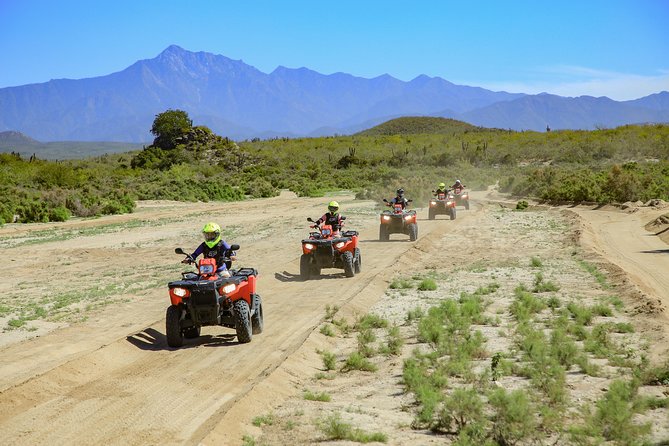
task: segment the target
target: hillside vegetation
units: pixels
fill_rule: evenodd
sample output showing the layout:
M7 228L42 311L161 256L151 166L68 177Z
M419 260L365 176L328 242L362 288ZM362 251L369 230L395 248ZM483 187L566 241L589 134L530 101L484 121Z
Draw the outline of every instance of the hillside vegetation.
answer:
M84 217L133 211L135 200L162 199L189 201L230 200L276 196L281 189L289 189L302 196L321 196L328 191L346 189L355 191L358 197L378 199L391 196L398 187L403 187L419 207L439 182L450 184L457 178L473 189L481 189L498 182L503 191L550 201L622 202L657 198L669 200L669 125L641 125L591 131L523 132L478 128L442 118L400 118L356 135L314 138L254 140L237 143L215 134L205 126L194 126L184 111L170 110L158 115L151 131L156 137L153 144L140 151L56 162L24 157L17 154L0 154L0 221L40 222L65 220L71 216Z
M403 117L394 119L358 133L357 135L362 136L395 135L422 134L440 134L461 133L469 131L484 130L488 130L464 122L452 119L436 117Z

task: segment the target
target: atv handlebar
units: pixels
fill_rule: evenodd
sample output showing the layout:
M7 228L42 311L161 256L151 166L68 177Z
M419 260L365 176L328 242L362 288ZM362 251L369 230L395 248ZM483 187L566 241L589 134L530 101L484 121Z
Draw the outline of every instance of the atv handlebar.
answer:
M191 256L191 254L186 253L183 249L179 247L180 248L175 248L175 253L181 255L185 255L186 257L182 262L182 263L193 264L191 263L196 263L196 259ZM233 244L229 246L231 248L227 251L236 251L240 249L240 245L238 244ZM224 261L229 261L234 260L231 255L230 257L224 257Z

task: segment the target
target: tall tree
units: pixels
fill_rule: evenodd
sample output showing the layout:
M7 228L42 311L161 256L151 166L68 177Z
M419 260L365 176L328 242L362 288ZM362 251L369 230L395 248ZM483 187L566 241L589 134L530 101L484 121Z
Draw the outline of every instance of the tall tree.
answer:
M193 124L186 111L180 110L172 110L170 109L157 115L152 125L151 132L155 137L153 145L162 149L169 150L175 148L180 138L188 134L192 130Z

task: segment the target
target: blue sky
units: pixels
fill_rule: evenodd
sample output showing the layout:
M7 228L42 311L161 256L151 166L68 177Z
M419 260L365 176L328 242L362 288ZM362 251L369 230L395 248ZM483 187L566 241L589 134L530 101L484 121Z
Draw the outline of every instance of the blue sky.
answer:
M292 68L306 67L324 74L344 72L369 79L386 73L405 81L422 74L440 77L457 84L524 93L546 92L566 96L606 96L618 100L632 99L669 89L669 0L454 1L388 0L382 1L346 0L270 1L236 0L205 1L147 0L0 0L0 88L65 78L78 79L104 75L123 70L137 60L154 58L172 43L190 51L203 51L239 59L267 73L281 65Z

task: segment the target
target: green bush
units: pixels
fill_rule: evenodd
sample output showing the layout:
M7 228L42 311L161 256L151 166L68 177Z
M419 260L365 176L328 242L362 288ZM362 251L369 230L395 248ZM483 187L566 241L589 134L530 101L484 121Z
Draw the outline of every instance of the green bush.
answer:
M62 206L57 206L59 207L54 208L49 211L49 221L56 221L60 222L67 221L71 217L71 213L68 209Z
M507 393L505 389L501 388L497 388L488 395L490 404L494 412L492 418L492 435L498 444L508 445L521 443L531 439L537 435L537 423L534 409L531 404L526 391L521 390L517 390Z

